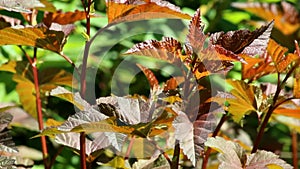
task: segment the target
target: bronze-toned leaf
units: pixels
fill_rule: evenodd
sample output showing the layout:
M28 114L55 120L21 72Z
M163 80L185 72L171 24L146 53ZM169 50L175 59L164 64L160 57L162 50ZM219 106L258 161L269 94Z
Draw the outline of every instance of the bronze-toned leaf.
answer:
M295 70L294 77L294 81L293 90L293 94L295 98L300 98L300 68L298 68Z
M274 20L274 24L276 28L286 35L289 35L293 33L299 29L300 25L300 15L296 8L291 4L290 4L285 1L281 1L281 7L274 3L261 3L257 2L249 3L233 3L232 5L237 8L246 10L268 21Z
M151 89L158 87L159 84L158 81L155 76L153 72L149 69L139 64L136 65L143 71L143 72L147 78L148 81L150 85Z
M210 39L214 45L219 45L228 50L231 51L236 54L243 53L251 56L263 54L267 46L268 42L274 22L270 22L270 23L257 29L252 32L248 30L244 30L230 31L225 33L223 32L219 32L212 35Z
M128 50L125 54L128 55L138 55L147 56L159 59L166 61L170 63L180 64L181 62L181 53L182 49L181 44L177 40L170 37L163 37L162 41L152 40L148 40L144 42L136 44L135 46Z
M237 55L220 47L214 46L210 41L206 46L205 44L206 36L203 32L203 27L201 24L201 16L199 8L195 13L190 22L189 27L189 32L186 40L187 42L186 46L185 51L187 55L184 61L191 70L197 79L210 75L212 73L226 73L232 66L231 62L239 60L243 62L243 59Z
M57 23L61 25L73 24L74 23L77 21L83 20L86 19L86 13L83 11L76 10L73 12L67 12L65 13L61 11L57 11L53 13L52 12L46 13L44 19L43 18L43 23L45 23L45 25L50 26L52 22L53 23ZM92 17L93 17L93 15L89 16Z
M111 23L117 23L127 21L132 21L149 19L160 18L179 18L188 19L191 17L190 16L181 12L179 7L176 6L166 1L162 0L141 0L127 1L124 3L119 2L121 1L115 0L108 0L107 4L106 2L107 10L108 22Z

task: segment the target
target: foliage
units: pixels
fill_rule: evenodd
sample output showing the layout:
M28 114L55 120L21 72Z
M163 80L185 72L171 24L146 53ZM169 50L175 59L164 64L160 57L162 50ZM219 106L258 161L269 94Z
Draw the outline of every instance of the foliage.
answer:
M80 168L100 168L108 166L114 168L222 168L298 168L297 145L297 134L300 130L300 86L299 11L293 1L277 3L254 2L248 3L237 1L220 5L220 1L201 1L200 7L187 7L180 2L174 1L176 4L163 0L121 0L95 1L89 0L73 1L66 7L65 1L56 0L52 2L44 0L26 1L22 0L0 1L0 10L1 82L5 90L3 100L14 101L17 105L0 107L0 127L1 168L20 168L42 167L46 169L53 168L78 168L80 160ZM286 151L291 152L292 156L288 158L276 153ZM11 99L8 93L14 93L19 99ZM25 156L23 146L31 157ZM32 157L36 149L39 157ZM22 112L16 111L15 107L21 107ZM123 95L113 90L120 90ZM83 51L78 55L81 46Z

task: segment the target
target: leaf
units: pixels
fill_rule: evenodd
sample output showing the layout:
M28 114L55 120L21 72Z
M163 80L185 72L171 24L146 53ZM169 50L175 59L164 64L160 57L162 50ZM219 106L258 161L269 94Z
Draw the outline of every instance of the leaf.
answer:
M220 32L213 34L210 38L210 39L214 45L219 45L226 49L227 50L231 51L236 54L240 54L241 53L246 54L252 56L258 55L262 55L264 52L267 46L272 29L274 24L273 21L268 24L259 28L252 32L248 30L244 30L230 31L226 33L222 32Z
M77 94L75 94L75 95L66 89L60 86L55 87L57 88L51 90L50 94L51 96L55 96L67 101L71 103L79 109L82 110L87 110L89 106L89 104L85 101Z
M257 110L256 103L256 97L255 87L250 85L248 85L244 82L243 81L239 81L227 80L227 82L234 88L229 92L236 98L227 98L228 104L229 102L228 112L233 115L233 120L238 123L245 115Z
M144 138L135 137L133 141L132 151L131 152L134 157L140 159L150 159L151 157L155 155L156 145L152 142Z
M111 23L118 23L126 21L133 21L149 19L160 18L176 18L189 19L190 17L189 15L182 13L178 7L166 1L160 0L151 0L147 1L141 0L126 1L125 3L120 3L119 1L115 0L109 0L106 2L107 10L108 22Z
M45 6L41 7L36 7L34 8L40 11L41 11L56 12L56 8L55 7L52 3L47 1L48 0L40 0L40 2Z
M159 84L158 81L155 76L153 72L149 69L139 64L136 65L143 71L143 72L147 78L148 81L150 85L151 89L158 87Z
M50 50L57 53L61 52L64 45L66 41L64 32L62 31L58 31L49 29L44 26L39 26L41 27L34 27L18 28L8 27L1 29L0 30L0 45L18 45L31 46L45 49Z
M36 101L35 90L34 84L29 80L21 75L16 74L13 76L13 80L18 83L16 87L16 90L18 93L20 100L25 111L30 114L33 118L37 119Z
M9 11L22 12L27 13L31 13L30 9L32 8L39 7L44 7L44 4L42 3L38 0L0 0L0 8L1 8L5 9Z
M198 9L195 13L190 22L189 27L189 32L186 39L187 43L185 50L187 56L184 61L191 70L197 79L207 76L213 73L226 73L233 66L230 62L239 60L242 61L243 59L229 51L215 46L210 42L207 44L205 44L206 37L203 32L203 27L201 24L201 19L200 10Z
M72 12L67 12L65 13L61 11L50 12L45 14L45 16L43 20L43 23L45 23L45 25L50 26L52 22L53 23L57 23L61 25L73 24L74 23L77 21L83 20L86 19L86 15L85 11L74 10L76 11ZM93 15L90 15L90 17L93 17Z
M274 20L274 24L276 28L286 35L289 35L293 33L298 30L300 26L300 22L299 18L300 18L299 14L296 8L292 5L284 1L281 1L281 3L282 11L281 9L278 5L269 3L260 3L256 2L252 3L234 3L231 5L237 8L242 9L243 9L252 13L268 21L273 20Z
M277 43L273 40L271 39L268 46L267 51L268 51L268 55L271 56L273 62L274 62L277 72L281 73L287 71L287 67L294 61L299 58L298 57L296 54L292 54L290 53L287 55L284 54L289 50L287 48L283 47Z
M49 68L39 72L39 76L40 90L46 91L50 91L58 86L66 86L76 88L77 86L76 82L74 82L73 77L74 76L70 73L60 69L51 69Z
M276 167L286 169L293 169L293 167L289 164L284 161L285 160L279 159L279 156L274 154L275 153L264 151L265 150L260 150L253 154L249 155L247 161L247 165L246 169L257 169L255 168L268 169L273 168L275 169Z
M221 153L222 155L218 158L221 163L219 166L220 169L258 169L256 168L263 169L268 169L272 166L273 168L276 167L287 169L292 169L293 167L289 165L289 164L282 160L276 155L274 153L265 151L263 150L259 150L255 153L248 155L246 155L244 151L239 144L231 141L226 141L226 140L222 138L217 136L216 138L209 138L205 145L214 149Z
M162 41L153 40L149 40L141 43L135 44L132 48L125 52L125 55L139 55L151 57L163 60L170 63L180 64L181 62L180 60L182 48L180 42L177 41L177 40L170 37L163 37Z
M180 147L183 151L183 155L184 153L192 163L194 167L195 165L196 167L196 157L194 143L194 131L193 124L189 119L187 115L183 112L179 111L178 114L173 123L173 127L175 128L175 139L180 141L179 142Z
M72 129L71 132L78 132L76 133L84 132L88 134L90 133L97 132L116 132L121 133L128 134L132 133L134 129L130 127L124 126L117 126L117 123L116 118L112 117L114 118L108 118L101 121L95 122L84 123L77 126Z
M300 119L300 105L298 105L293 101L288 101L284 103L279 106L274 110L274 114L282 115L290 117L292 117Z
M222 155L218 157L218 158L220 162L219 169L240 169L244 168L242 166L246 163L245 158L246 155L244 151L240 146L239 144L231 141L227 141L221 137L218 136L214 138L212 137L207 139L207 142L205 142L205 146L207 146L221 153Z
M137 99L128 97L121 97L112 96L108 97L102 97L96 100L96 101L99 106L102 102L102 106L106 107L105 104L109 104L113 106L115 110L114 111L114 116L118 118L122 121L128 124L134 125L135 124L141 123L145 123L149 122L152 118L151 115L154 114L154 107L151 107L151 103L146 102L144 99L140 98ZM101 108L104 110L106 109Z
M214 113L215 112L216 112L219 110L215 110L214 112L204 113L206 114L199 115L199 116L196 121L194 121L193 125L194 129L193 134L194 132L194 142L196 157L200 157L202 155L204 148L204 143L206 142L209 135L209 134L213 133L214 130L216 126L216 121Z

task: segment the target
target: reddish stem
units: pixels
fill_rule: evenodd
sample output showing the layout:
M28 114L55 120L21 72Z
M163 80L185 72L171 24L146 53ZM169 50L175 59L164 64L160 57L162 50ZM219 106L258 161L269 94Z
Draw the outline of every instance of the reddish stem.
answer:
M42 106L40 96L39 81L38 76L37 59L37 48L34 48L34 56L32 61L28 61L32 63L31 65L32 67L34 79L35 92L36 96L36 107L38 119L38 122L39 130L43 130L44 128L43 123ZM46 137L45 136L41 136L42 151L43 155L43 160L45 169L49 168L48 167L48 161L47 163L48 153L46 141Z
M294 130L291 131L292 141L292 151L293 157L292 155L293 161L293 165L294 169L298 169L298 141L296 140L298 140L297 136L298 138L297 132Z
M131 139L126 152L125 156L125 160L129 158L130 154L131 151L135 140L135 136L133 136L132 139Z

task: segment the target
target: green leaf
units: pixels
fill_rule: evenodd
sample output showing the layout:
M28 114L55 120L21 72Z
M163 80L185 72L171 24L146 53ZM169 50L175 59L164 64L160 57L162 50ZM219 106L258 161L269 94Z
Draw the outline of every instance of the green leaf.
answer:
M130 140L134 142L133 143L131 154L132 153L134 157L144 159L148 159L154 155L155 154L156 146L154 143L144 138L135 137L134 140Z

